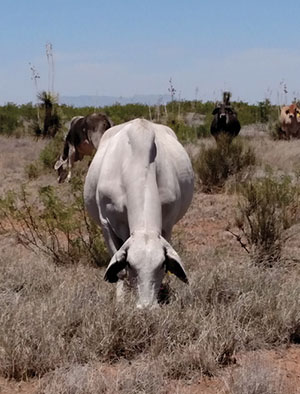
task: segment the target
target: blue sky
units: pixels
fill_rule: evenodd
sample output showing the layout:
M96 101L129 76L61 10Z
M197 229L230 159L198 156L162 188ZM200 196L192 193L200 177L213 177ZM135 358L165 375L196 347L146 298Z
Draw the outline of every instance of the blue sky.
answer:
M48 1L26 0L1 0L0 51L0 104L10 101L20 103L35 101L35 89L31 77L29 63L33 64L39 72L38 90L48 89L48 67L45 46L47 42L52 42L55 62L55 90L61 95L98 95L129 96L136 94L167 94L170 76L180 98L195 99L195 88L199 88L198 99L220 99L223 89L231 90L234 98L254 103L269 97L276 104L300 95L300 80L298 76L300 65L299 33L300 29L300 6L295 1L263 0L216 0L212 1L190 0L112 0L108 1L94 0L54 0ZM287 85L288 97L283 97L282 80Z

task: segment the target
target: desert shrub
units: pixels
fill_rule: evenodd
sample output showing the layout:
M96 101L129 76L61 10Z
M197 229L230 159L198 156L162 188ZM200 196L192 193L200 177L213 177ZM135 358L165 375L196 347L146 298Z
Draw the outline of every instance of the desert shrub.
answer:
M240 198L236 220L237 225L242 232L251 248L251 250L256 262L271 265L280 258L282 247L285 241L285 231L300 220L300 190L298 184L293 184L291 178L286 175L278 179L270 175L263 178L250 181L239 187Z
M33 162L26 166L25 171L27 175L30 180L38 178L41 172L41 170L37 162Z
M14 233L22 245L35 252L41 252L53 258L56 263L74 263L80 260L92 261L98 265L102 265L106 264L108 257L101 234L100 230L86 215L82 195L82 185L80 182L73 187L73 202L70 198L67 203L62 200L51 186L42 187L39 189L38 198L33 203L31 198L23 187L20 194L12 193L8 193L6 197L0 200L0 216L5 220L1 225L3 231Z
M209 115L206 115L205 120L203 125L200 125L195 128L196 130L197 139L198 138L203 138L208 137L211 135L210 130L212 120L213 116L211 114L207 114Z
M123 123L136 118L144 118L148 119L149 117L149 109L147 105L139 104L132 104L122 105L118 103L115 104L104 108L104 112L110 117L114 124L118 124Z
M28 121L31 121L36 119L37 115L37 111L36 106L31 103L33 102L28 102L30 103L23 104L19 106L19 112L22 118Z
M230 144L226 136L220 137L217 145L207 148L203 145L194 163L194 169L200 180L204 191L209 192L220 190L224 185L227 179L231 176L239 173L246 168L255 164L256 160L254 152L251 147L246 147L241 139L236 139Z
M263 100L265 101L258 102L259 117L259 121L262 123L267 123L270 119L272 106L270 100L268 99Z
M177 136L178 140L182 143L192 142L196 140L197 138L197 128L188 126L182 121L180 121L173 119L175 120L168 121L167 125L174 131Z
M18 112L18 108L15 104L9 103L8 104L2 107L0 107L0 134L11 135L14 133L20 124L19 119Z
M41 151L39 160L40 160L44 169L48 169L53 170L54 165L56 161L60 155L63 149L64 142L64 138L63 133L57 133L55 137L49 141L49 142L42 151Z
M282 140L282 139L286 140L287 138L286 134L283 130L282 132L281 126L279 120L272 120L274 121L269 121L267 125L267 131L269 135L272 140Z

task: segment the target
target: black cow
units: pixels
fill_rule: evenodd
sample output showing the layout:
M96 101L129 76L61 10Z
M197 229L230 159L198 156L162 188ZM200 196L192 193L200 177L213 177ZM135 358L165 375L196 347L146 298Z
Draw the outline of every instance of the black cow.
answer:
M66 136L62 155L54 165L54 169L58 171L58 182L62 183L66 178L68 182L71 177L71 171L75 161L82 160L85 155L92 155L94 151L98 146L103 133L114 125L106 115L93 113L84 117L80 116L73 117L71 121L69 130Z
M215 108L212 113L214 116L210 129L211 133L218 142L218 137L222 134L226 135L230 141L239 134L241 127L240 123L237 117L237 113L234 110L230 104L230 94L224 91L223 103L219 104Z

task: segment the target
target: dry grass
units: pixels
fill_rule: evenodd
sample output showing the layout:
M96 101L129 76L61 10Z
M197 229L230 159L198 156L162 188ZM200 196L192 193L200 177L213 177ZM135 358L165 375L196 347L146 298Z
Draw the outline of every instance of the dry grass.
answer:
M252 146L260 163L259 167L263 170L266 166L270 168L275 172L279 171L288 174L294 173L295 171L299 172L300 166L300 140L294 140L286 141L282 140L278 141L274 141L268 138L260 138L258 139L253 138L249 139L250 146Z
M299 266L295 264L279 265L269 270L252 265L249 257L226 230L228 223L233 221L236 208L236 195L207 195L197 191L192 205L186 216L175 228L174 237L175 245L186 265L190 281L189 287L172 277L168 279L173 292L170 304L152 311L139 311L135 309L134 294L122 305L116 305L114 286L103 281L104 269L88 265L58 266L41 255L34 255L18 246L6 235L0 235L0 375L19 380L36 376L41 377L39 394L150 393L161 394L167 392L169 379L191 381L204 375L217 376L221 367L234 364L239 352L288 345L293 341L299 341L300 314L299 307L300 301ZM276 382L272 385L274 373L265 367L258 370L247 364L247 368L237 370L235 374L227 380L227 394L256 394L263 393L286 394ZM249 142L261 156L262 164L257 164L257 172L267 163L275 142L267 140L263 142L249 138ZM48 181L44 176L29 182L28 187L33 190ZM68 200L70 185L64 185L59 190L62 199ZM252 386L268 380L268 386L262 391L251 391ZM292 246L286 246L290 253L299 250L295 247L300 237L295 237ZM7 190L12 182L6 179L2 186L2 191ZM20 179L24 180L21 163L16 170ZM54 174L47 175L49 183L57 181ZM265 157L259 146L265 142ZM275 143L289 144L288 140Z
M103 374L100 368L92 367L94 366L88 364L84 365L76 364L70 365L72 366L57 369L52 373L48 374L42 381L41 386L38 391L38 394L64 394L68 393L77 394L86 394L103 393L112 394L117 393L118 387L117 380L106 378Z
M191 283L189 287L179 284L173 277L170 284L174 290L174 299L171 304L153 311L137 311L131 298L125 305L116 305L113 286L105 283L100 270L85 266L71 267L56 267L50 262L29 258L16 262L12 253L8 252L0 261L1 292L0 353L0 372L2 376L22 379L36 375L40 376L49 371L74 363L84 364L92 361L107 362L116 362L120 359L135 360L142 355L147 358L159 360L165 367L165 377L190 379L197 374L215 375L220 365L226 365L232 361L236 352L242 349L254 349L287 343L295 332L299 319L299 302L300 286L294 275L278 270L263 271L249 265L230 262L216 262L210 267L203 261L192 262L193 267L198 263L198 269L190 273Z
M290 386L288 381L282 370L272 364L269 360L262 356L258 355L253 355L244 362L243 366L233 370L225 380L225 387L224 394L296 394L300 392L297 389Z
M253 149L257 158L257 172L260 173L265 172L265 168L271 168L275 172L290 174L295 172L299 172L300 166L300 157L299 153L300 149L300 140L292 140L288 141L282 140L275 141L269 138L267 132L258 132L254 126L246 128L247 132L242 129L241 132L241 136L245 135L244 139L247 140L247 144ZM202 145L205 149L209 149L215 146L215 141L211 138L203 138L196 144L187 144L187 151L194 160L198 155Z
M140 394L144 393L151 394L167 394L167 390L164 383L163 366L154 361L140 360L133 364L121 363L117 368L90 363L85 365L75 364L68 367L60 368L48 374L42 379L38 394L63 394L67 393L78 394L92 394L96 393L115 394Z

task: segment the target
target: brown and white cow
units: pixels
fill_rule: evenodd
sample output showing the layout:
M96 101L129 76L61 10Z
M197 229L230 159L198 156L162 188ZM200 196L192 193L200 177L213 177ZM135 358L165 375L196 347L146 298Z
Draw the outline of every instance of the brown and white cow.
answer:
M85 116L77 116L72 118L69 130L66 136L62 155L60 157L55 164L54 168L58 173L58 183L63 183L66 178L68 182L71 178L71 171L75 162L83 159L84 155L92 155L93 153L98 147L101 137L106 130L114 125L106 115L93 113L84 117Z
M288 106L283 106L281 109L279 117L280 127L280 131L283 137L287 139L294 138L300 138L300 111L299 107L295 104L292 104Z

